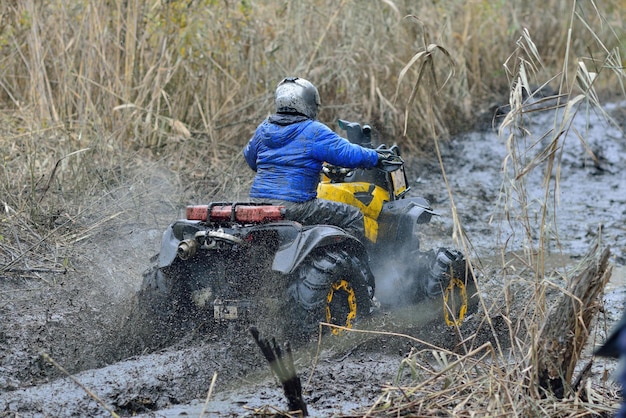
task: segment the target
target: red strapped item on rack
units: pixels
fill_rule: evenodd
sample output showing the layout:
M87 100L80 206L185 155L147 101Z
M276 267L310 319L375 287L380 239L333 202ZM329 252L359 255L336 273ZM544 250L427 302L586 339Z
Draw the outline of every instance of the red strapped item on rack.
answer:
M209 205L191 205L186 207L186 219L192 220L218 222L221 221L235 221L245 223L261 223L284 219L283 206L261 205L257 206L253 205L234 205L236 206L229 205L211 206L211 214L209 219L208 217Z

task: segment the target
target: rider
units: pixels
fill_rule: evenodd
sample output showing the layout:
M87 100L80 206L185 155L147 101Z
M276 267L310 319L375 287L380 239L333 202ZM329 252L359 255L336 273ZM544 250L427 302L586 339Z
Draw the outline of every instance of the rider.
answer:
M278 84L275 94L276 113L270 116L260 124L243 152L247 163L256 173L249 195L255 200L282 205L286 208L285 218L305 224L328 224L341 227L358 238L363 239L365 235L363 215L358 208L347 204L317 198L317 187L320 180L320 171L324 162L347 168L371 168L376 166L387 157L374 150L350 143L315 118L321 103L317 88L307 80L296 77L287 77Z

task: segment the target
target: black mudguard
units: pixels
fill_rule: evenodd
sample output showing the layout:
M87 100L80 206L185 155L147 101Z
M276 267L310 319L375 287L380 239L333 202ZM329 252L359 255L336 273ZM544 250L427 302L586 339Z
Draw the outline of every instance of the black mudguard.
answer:
M315 225L317 226L303 227L301 233L297 234L291 241L283 241L275 255L273 262L272 269L283 274L291 274L313 250L320 247L340 244L349 246L356 250L359 254L365 254L365 248L360 241L339 227L328 225Z
M432 210L429 203L426 199L419 197L415 197L388 202L384 203L379 219L379 241L386 242L392 242L396 245L409 243L416 238L414 232L416 224L424 224L429 222L432 216L438 214Z

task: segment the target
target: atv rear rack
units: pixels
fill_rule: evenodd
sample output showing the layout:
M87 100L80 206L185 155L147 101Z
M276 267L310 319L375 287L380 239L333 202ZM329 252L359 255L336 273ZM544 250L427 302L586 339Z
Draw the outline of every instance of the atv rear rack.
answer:
M207 205L190 205L186 207L186 220L193 220L215 222L222 222L259 223L264 223L284 219L284 206L280 206L263 203L211 203Z

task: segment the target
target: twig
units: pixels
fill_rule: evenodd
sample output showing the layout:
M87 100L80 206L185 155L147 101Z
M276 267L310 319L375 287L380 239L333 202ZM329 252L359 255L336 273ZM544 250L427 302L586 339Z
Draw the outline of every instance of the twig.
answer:
M201 411L199 418L203 417L206 411L206 409L212 395L213 390L216 382L217 376L217 372L214 372L214 373L205 402Z
M57 171L60 164L65 158L90 150L90 148L83 148L85 149L78 150L70 153L64 156L57 160L48 180L45 186L42 191L39 201L40 204L47 192L48 191Z
M59 364L46 353L42 351L41 355L45 360L49 362L63 373L82 389L94 400L99 404L108 412L115 418L120 418L118 414L117 414L103 401L95 394L89 389L68 372Z
M66 268L62 269L44 268L6 268L2 270L6 272L23 273L51 273L64 274L68 272Z

